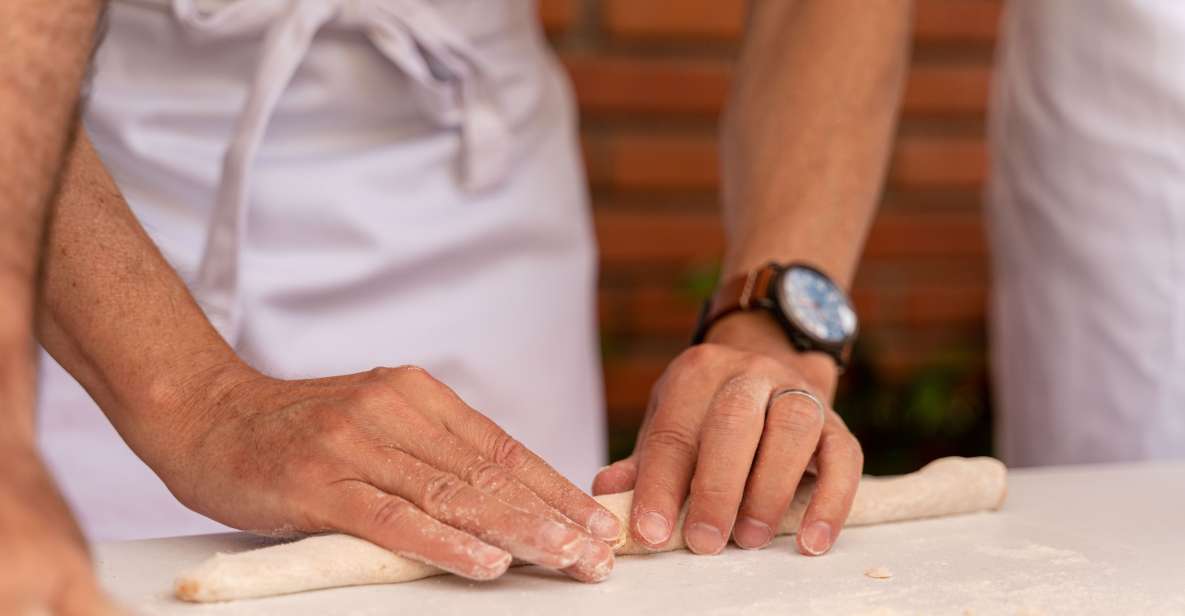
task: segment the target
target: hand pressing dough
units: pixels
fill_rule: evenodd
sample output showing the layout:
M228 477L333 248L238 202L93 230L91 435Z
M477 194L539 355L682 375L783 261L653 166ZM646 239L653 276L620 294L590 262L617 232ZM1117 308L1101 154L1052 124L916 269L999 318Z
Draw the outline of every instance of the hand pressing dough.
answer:
M186 601L207 602L260 597L343 586L405 582L445 573L439 569L395 554L366 541L348 535L334 534L313 536L293 542L234 554L218 554L176 579L175 596ZM1006 467L996 459L982 458L942 458L913 473L896 477L862 478L846 526L857 526L999 509L1006 495ZM807 476L801 482L789 510L779 526L777 535L796 533L814 486L814 478ZM596 497L599 502L626 524L632 503L632 492ZM632 541L628 534L614 550L619 555L641 554L652 551ZM661 551L684 549L682 514L671 539Z

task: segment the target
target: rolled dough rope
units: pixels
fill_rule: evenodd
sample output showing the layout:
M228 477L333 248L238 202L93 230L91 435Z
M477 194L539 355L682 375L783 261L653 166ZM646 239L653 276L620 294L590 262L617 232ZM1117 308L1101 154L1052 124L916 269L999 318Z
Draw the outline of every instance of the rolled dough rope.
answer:
M439 569L398 555L366 541L344 534L317 535L292 542L234 554L219 553L175 580L175 594L180 599L197 603L261 597L343 586L405 582L445 573ZM967 513L1000 508L1006 495L1006 467L996 459L984 458L945 458L932 462L916 472L896 477L862 478L846 526L857 526ZM814 487L814 479L806 476L798 489L788 512L777 529L779 536L796 532ZM626 524L632 503L632 492L597 497L598 501ZM614 551L620 555L642 554L652 551L632 541L628 536ZM662 551L683 549L682 514L672 537Z

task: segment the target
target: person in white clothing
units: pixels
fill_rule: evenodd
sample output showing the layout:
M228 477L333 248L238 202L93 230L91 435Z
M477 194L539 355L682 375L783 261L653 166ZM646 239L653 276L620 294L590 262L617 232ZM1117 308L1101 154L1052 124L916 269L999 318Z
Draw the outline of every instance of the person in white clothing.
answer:
M1174 0L1040 0L1008 3L998 51L990 125L992 164L987 206L994 270L991 310L992 354L1000 446L1005 462L1018 466L1185 458L1185 4Z
M817 556L831 549L851 505L862 464L860 446L827 403L856 324L840 288L850 282L869 214L876 203L905 72L909 13L907 4L755 2L724 131L726 280L697 333L698 343L675 359L657 385L634 455L597 472L603 448L593 324L594 258L569 91L526 2L478 0L127 0L111 4L109 33L97 57L85 137L71 151L49 230L40 296L39 340L61 368L46 360L40 439L47 459L92 536L123 537L208 531L213 526L173 505L172 499L220 524L260 532L344 531L476 580L500 576L514 556L593 582L609 574L612 542L626 531L646 545L662 546L686 502L685 534L692 552L714 555L731 539L744 548L764 548L808 465L819 479L796 542L800 552ZM589 481L597 492L635 489L635 508L625 529L569 480ZM804 259L815 267L766 267ZM116 430L103 425L91 398Z

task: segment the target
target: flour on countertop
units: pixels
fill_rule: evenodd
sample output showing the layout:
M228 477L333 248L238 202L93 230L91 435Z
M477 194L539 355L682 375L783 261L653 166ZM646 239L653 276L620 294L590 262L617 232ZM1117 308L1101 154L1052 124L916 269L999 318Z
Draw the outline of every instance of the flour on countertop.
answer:
M985 545L975 548L978 553L990 556L1029 561L1044 561L1057 565L1066 565L1085 564L1090 561L1082 554L1076 551L1057 548L1050 546L1031 542L1019 547L1007 547L995 545Z

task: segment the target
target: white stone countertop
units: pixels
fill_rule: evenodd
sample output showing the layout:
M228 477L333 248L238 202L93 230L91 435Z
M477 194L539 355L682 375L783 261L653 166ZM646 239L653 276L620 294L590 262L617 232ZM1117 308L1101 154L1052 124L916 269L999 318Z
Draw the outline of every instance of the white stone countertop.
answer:
M782 537L764 551L744 551L731 546L714 558L679 552L620 558L608 582L584 585L536 568L516 568L494 583L474 583L448 576L395 585L344 588L223 604L191 605L171 599L171 581L177 573L219 551L234 552L259 544L260 539L239 533L98 544L95 557L102 584L137 615L234 616L251 614L374 616L392 614L538 614L616 616L624 614L824 614L855 615L937 614L969 615L1106 614L1185 614L1185 462L1018 470L1010 472L1008 500L1001 511L846 530L832 553L822 558L806 558L793 551L793 537ZM892 577L878 580L864 574L880 566Z

